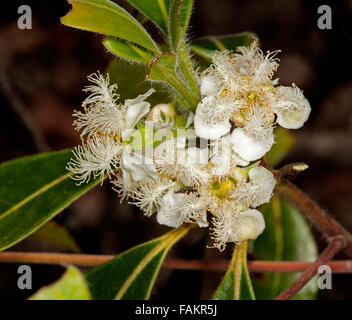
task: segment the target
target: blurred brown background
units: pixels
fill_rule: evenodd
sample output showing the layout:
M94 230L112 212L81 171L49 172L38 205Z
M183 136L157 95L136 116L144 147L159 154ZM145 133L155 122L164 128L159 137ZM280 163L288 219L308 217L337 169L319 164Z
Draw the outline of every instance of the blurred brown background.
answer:
M351 29L352 1L256 0L196 0L189 35L190 39L200 36L252 31L259 35L263 50L282 49L280 66L277 76L284 85L295 83L302 89L312 106L313 111L310 119L304 128L293 132L297 138L296 146L285 162L306 161L311 167L296 182L345 226L352 231L352 57L351 52L352 34ZM71 29L59 24L59 19L70 9L65 0L33 1L24 3L31 6L33 14L33 30L18 30L17 25L17 9L23 2L14 1L0 13L0 161L44 151L61 149L79 144L79 137L72 127L72 110L78 108L84 97L82 89L86 82L86 76L98 70L103 71L112 57L102 46L100 36ZM54 219L67 227L85 253L100 254L115 254L161 234L168 229L156 224L154 218L147 219L134 208L120 203L108 184L94 189ZM156 299L177 298L181 289L187 285L187 290L182 292L182 298L207 298L222 275L217 273L205 275L195 271L176 271L162 270L152 297ZM41 286L57 279L64 269L59 266L33 266L33 291L21 291L17 289L17 265L0 265L0 298L25 298ZM218 256L217 250L204 248L207 240L205 229L194 232L172 250L171 256L192 259ZM322 292L319 298L351 298L352 275L334 275L333 280L333 292ZM332 30L320 30L317 26L317 9L323 3L332 7ZM59 248L26 240L16 246L11 250L51 251ZM130 10L124 1L117 1ZM321 249L325 242L318 242Z

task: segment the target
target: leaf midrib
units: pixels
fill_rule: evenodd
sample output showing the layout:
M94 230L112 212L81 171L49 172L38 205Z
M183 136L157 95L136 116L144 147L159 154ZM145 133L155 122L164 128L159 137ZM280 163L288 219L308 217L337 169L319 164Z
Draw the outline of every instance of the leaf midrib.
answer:
M0 220L4 219L7 216L13 212L17 210L36 197L41 194L58 184L60 183L72 175L71 173L67 173L67 174L61 176L55 180L50 183L45 185L33 193L28 196L18 203L6 211L1 215L0 216Z
M160 243L155 246L141 261L126 280L123 285L115 296L115 300L119 300L122 298L139 274L147 265L160 251L165 250L165 254L173 243L183 236L186 232L187 233L192 226L178 228L163 236L160 239Z

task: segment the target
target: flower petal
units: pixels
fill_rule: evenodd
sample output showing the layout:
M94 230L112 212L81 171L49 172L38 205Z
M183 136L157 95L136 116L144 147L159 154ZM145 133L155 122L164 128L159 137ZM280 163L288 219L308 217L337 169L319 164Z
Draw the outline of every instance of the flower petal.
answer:
M127 107L126 116L126 130L122 133L123 139L126 139L130 133L132 128L133 129L143 116L145 116L150 110L150 103L143 101L156 91L153 88L146 92L147 93L142 94L137 97L133 99L126 99L125 102L125 106Z
M206 75L201 78L201 84L200 89L201 95L205 96L209 96L217 94L220 90L221 88L218 83L218 79L214 76Z
M194 119L194 126L196 135L204 139L208 139L213 140L217 139L226 134L231 130L231 124L229 120L225 118L221 121L215 123L210 122L206 113L205 106L201 103L199 103L196 112Z
M280 96L281 96L277 104L275 113L277 114L277 122L283 127L289 129L297 129L302 127L307 120L309 116L311 111L311 107L309 102L304 96L302 92L296 87L280 87L279 90Z
M183 217L179 209L179 204L184 200L184 194L180 193L176 193L170 190L166 195L162 198L160 208L157 214L157 222L160 224L165 225L176 228L180 226L183 222Z
M262 204L269 202L271 198L276 182L272 172L261 166L258 166L251 169L248 174L250 182L249 182L255 190L255 194L252 198L252 203L250 204L252 207L256 207Z
M150 179L158 179L158 174L154 165L152 159L148 158L137 152L131 153L126 147L121 158L121 163L120 165L123 173L128 173L134 182L146 181ZM128 178L124 175L124 180Z
M236 128L231 135L231 142L233 146L234 151L238 153L241 158L248 161L253 161L259 159L267 153L270 149L273 143L273 142L264 143L255 139L247 134L242 128Z

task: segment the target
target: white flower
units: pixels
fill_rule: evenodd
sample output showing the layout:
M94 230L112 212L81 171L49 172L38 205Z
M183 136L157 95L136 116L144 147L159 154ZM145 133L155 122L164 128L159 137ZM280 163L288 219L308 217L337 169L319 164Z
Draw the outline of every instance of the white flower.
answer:
M206 198L202 197L195 193L186 194L179 206L179 211L180 209L181 214L184 218L184 222L193 223L197 223L201 227L207 227L208 225L207 216L207 212L208 202Z
M145 156L141 152L135 151L137 152L132 152L129 147L125 147L122 154L121 158L120 165L123 175L124 189L127 189L132 182L143 182L147 181L151 179L156 179L159 177L154 164L153 165L153 160Z
M161 224L176 228L185 222L192 223L198 223L199 227L204 227L208 226L207 217L207 203L201 198L197 195L192 193L188 194L182 193L177 193L171 190L160 200L160 208L157 214L157 221Z
M265 222L263 217L261 213L257 210L253 209L249 209L245 211L238 213L234 212L230 209L226 209L226 210L217 216L213 218L213 223L214 227L213 230L212 237L215 241L214 246L219 248L219 250L223 251L227 242L232 242L239 243L243 241L256 239L265 229Z
M275 112L277 115L277 121L282 127L290 129L297 129L303 126L303 125L307 120L310 114L311 110L310 104L301 91L295 86L293 87L279 87L278 90L279 97L277 103L275 107Z
M257 141L261 141L267 145L272 145L274 142L273 125L272 123L274 116L270 111L265 110L263 106L254 104L247 112L244 116L245 120L245 125L243 128L247 134L253 136Z
M78 185L89 182L91 177L95 178L99 177L102 184L106 174L110 177L110 176L118 167L120 157L122 150L121 145L113 138L109 136L91 136L86 143L81 146L76 147L73 152L75 158L71 159L67 166L67 170L73 173L72 179L79 181Z
M99 72L88 77L88 80L94 84L86 87L84 91L92 93L82 104L84 112L78 111L73 112L76 119L74 122L77 131L82 130L81 136L101 133L106 134L111 134L126 139L140 119L148 113L150 109L150 103L143 101L156 91L153 88L144 94L140 95L134 99L127 99L124 105L116 103L119 97L116 91L118 85L109 85L109 75L105 78Z
M256 84L266 83L270 81L274 73L278 67L278 59L274 57L280 52L279 50L271 52L269 52L265 55L259 47L257 42L252 42L250 46L246 47L241 47L237 48L238 53L235 54L235 61L234 63L240 66L240 71L242 75L251 76L251 81Z
M167 226L175 228L179 227L184 221L184 218L181 213L179 209L179 205L181 204L183 200L185 195L182 193L175 193L174 191L170 190L162 199L160 203L160 208L157 214L157 220L159 224L167 225Z
M213 225L212 232L212 239L214 239L214 246L219 248L220 252L224 250L227 242L237 242L236 225L236 213L230 208L222 208L223 211L219 211L216 216L213 217L212 221Z
M156 91L152 88L145 93L140 95L133 99L126 99L124 104L127 109L126 114L126 130L122 133L122 137L124 140L128 137L132 130L141 119L144 116L149 113L150 109L150 104L144 100Z
M217 77L209 75L204 75L201 77L201 81L200 90L202 96L211 96L217 94L221 89L221 84L219 84L219 79L218 81Z
M78 111L74 111L74 115L77 119L73 122L77 131L82 130L82 136L96 134L99 132L107 134L114 134L119 135L124 128L124 115L125 109L123 105L116 103L119 97L117 93L116 94L117 85L109 85L109 75L105 78L99 72L88 77L88 80L94 84L86 87L83 91L87 92L91 92L91 94L82 104L84 112Z
M160 178L156 180L151 180L146 182L137 184L136 187L129 190L129 196L133 201L129 203L134 204L142 209L145 213L145 215L150 216L154 213L158 211L161 205L161 201L163 196L168 192L170 188L174 187L176 184L175 182L169 179L165 178Z
M185 148L185 141L184 137L170 140L164 142L157 147L154 153L154 161L158 172L163 175L171 177L188 186L195 186L203 183L207 183L210 177L210 175L207 169L207 165L209 157L209 149L202 149L194 147Z
M265 227L265 222L263 216L260 211L254 209L250 209L240 213L236 217L236 238L235 242L240 242L248 240L254 240L264 231Z
M221 177L230 176L233 174L234 170L237 166L248 166L249 162L241 158L237 153L232 150L230 134L226 136L221 138L217 140L212 141L211 146L211 152L210 161L212 165L211 169L212 175L221 178Z
M272 145L273 145L274 141L269 141L265 142L258 140L251 136L247 134L243 128L237 128L232 131L231 137L231 142L233 146L235 152L236 152L245 160L249 161L253 161L259 159L263 156L270 150Z
M254 208L259 206L270 201L274 187L275 187L276 181L273 175L270 171L260 165L251 169L248 174L249 181L235 186L235 187L231 194L231 198L235 200L245 204L246 206Z
M213 96L209 96L211 97L206 97L198 104L194 120L194 126L196 135L204 139L209 139L213 140L217 139L231 131L230 130L231 128L230 118L233 112L235 107L235 103L231 104L225 102L223 103Z

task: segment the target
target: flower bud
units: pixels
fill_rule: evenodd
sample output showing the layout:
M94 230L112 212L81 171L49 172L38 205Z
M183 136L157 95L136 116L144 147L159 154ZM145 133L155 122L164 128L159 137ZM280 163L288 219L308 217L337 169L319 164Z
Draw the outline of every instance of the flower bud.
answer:
M252 209L243 212L238 215L237 219L236 242L240 242L248 240L254 240L264 231L265 227L265 222L262 214L258 210Z

